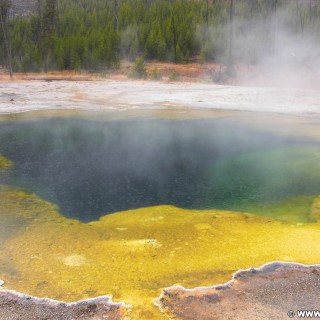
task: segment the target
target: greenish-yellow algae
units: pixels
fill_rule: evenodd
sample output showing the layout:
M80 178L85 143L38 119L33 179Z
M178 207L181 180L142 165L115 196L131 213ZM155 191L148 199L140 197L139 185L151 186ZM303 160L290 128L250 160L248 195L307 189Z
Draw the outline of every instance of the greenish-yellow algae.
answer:
M3 186L0 190L2 202L0 213L4 228L18 226L17 232L7 235L1 245L0 278L4 280L7 288L37 296L69 301L109 294L113 295L113 301L125 301L133 306L132 319L162 319L163 315L152 305L152 300L159 295L163 288L179 283L185 287L206 286L228 281L234 271L260 265L274 260L293 261L309 264L319 263L320 223L296 223L280 221L268 217L218 210L187 210L169 206L158 206L121 212L105 216L98 221L85 224L75 220L68 219L59 214L55 206L21 190Z

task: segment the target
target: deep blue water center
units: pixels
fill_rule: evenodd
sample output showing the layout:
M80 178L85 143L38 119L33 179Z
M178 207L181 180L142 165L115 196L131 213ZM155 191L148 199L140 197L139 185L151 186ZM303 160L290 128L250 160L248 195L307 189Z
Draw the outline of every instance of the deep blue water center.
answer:
M281 136L267 131L250 129L247 125L228 119L188 120L156 120L144 119L122 120L96 120L63 117L59 118L2 122L0 126L0 153L14 162L14 166L5 183L24 188L28 191L56 204L65 216L85 221L97 220L102 215L125 210L157 205L170 204L180 207L200 209L209 208L217 208L237 210L247 210L254 203L267 203L280 201L302 194L318 194L320 189L320 178L310 169L310 157L318 157L317 149L318 145L305 139Z

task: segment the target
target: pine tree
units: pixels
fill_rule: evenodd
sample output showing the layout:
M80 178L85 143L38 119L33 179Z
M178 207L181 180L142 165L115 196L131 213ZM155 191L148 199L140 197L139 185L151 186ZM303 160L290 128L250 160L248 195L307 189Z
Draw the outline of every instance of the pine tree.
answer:
M320 32L320 7L317 0L189 0L60 0L34 0L35 6L34 16L17 17L8 21L8 5L11 0L0 0L1 7L0 42L1 63L9 67L9 59L14 70L38 71L43 68L47 71L49 67L59 69L79 68L90 70L99 70L99 69L119 66L120 48L122 48L122 56L133 60L140 55L146 58L181 62L201 56L205 60L215 60L227 65L231 70L236 61L252 63L262 55L272 52L276 31L276 20L286 24L287 30L295 33L299 30L312 31L314 35ZM242 46L239 51L237 46L241 37ZM233 27L233 20L237 22L237 28ZM285 20L281 13L286 9ZM233 19L236 10L237 19ZM255 19L261 23L254 23Z

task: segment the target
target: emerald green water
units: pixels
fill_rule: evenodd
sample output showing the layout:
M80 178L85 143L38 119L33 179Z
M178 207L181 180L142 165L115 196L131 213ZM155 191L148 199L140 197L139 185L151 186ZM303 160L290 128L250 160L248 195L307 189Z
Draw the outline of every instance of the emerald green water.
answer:
M208 190L206 206L210 206L214 205L219 208L224 209L237 208L237 210L269 215L275 217L280 217L287 220L292 220L307 221L310 208L314 198L319 192L320 168L320 151L319 147L302 144L298 143L290 147L286 146L265 151L259 151L233 157L227 160L221 161L213 165L210 172L212 180L216 182L218 186L223 185L223 188L217 191L215 186ZM229 180L229 184L223 183Z
M145 119L119 120L105 120L55 117L50 119L26 120L19 120L11 122L2 122L0 126L0 153L15 163L11 173L2 179L7 184L21 187L31 193L35 193L44 199L56 204L64 215L84 221L95 220L106 214L126 210L157 205L169 204L188 209L199 209L214 208L249 212L277 217L285 220L308 221L309 209L314 197L320 193L320 150L318 140L304 137L283 135L262 127L255 129L243 122L228 118L181 120Z

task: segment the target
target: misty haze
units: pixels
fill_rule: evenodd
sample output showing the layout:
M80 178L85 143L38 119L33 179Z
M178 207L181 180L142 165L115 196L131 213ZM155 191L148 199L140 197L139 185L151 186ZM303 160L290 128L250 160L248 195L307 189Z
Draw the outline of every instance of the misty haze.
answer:
M267 131L251 129L239 119L177 120L155 120L151 119L105 121L57 118L50 120L26 121L3 124L0 129L0 144L3 155L15 163L14 169L6 180L8 184L13 184L56 204L67 217L88 221L97 219L105 214L144 207L160 205L171 205L191 209L223 209L259 213L264 211L268 215L277 214L271 207L296 196L305 195L308 206L320 187L318 141L284 136ZM308 220L307 212L302 212L297 219L303 221ZM286 219L286 213L278 214L278 219ZM312 172L306 173L311 164L314 168ZM298 124L294 130L299 130Z

